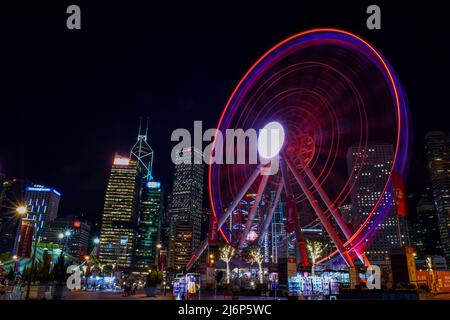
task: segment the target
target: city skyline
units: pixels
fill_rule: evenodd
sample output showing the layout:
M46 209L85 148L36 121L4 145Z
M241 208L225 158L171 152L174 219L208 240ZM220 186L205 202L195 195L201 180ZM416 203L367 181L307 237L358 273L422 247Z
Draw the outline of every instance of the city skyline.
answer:
M308 3L304 8L274 28L258 24L263 32L258 34L251 29L239 30L238 25L227 31L212 29L216 32L199 32L193 28L187 29L185 33L165 32L134 22L127 25L111 26L112 30L105 35L101 18L89 19L89 30L83 34L83 40L55 26L58 20L51 9L48 19L41 28L46 31L38 34L24 26L17 26L17 31L25 41L18 42L6 34L5 41L12 44L23 62L19 65L6 66L4 79L10 79L4 84L3 105L12 107L2 111L5 119L10 119L0 129L1 136L9 135L9 139L0 143L0 171L10 178L24 178L57 188L64 196L60 206L62 214L83 214L93 220L100 219L110 164L116 151L126 153L135 136L140 117L150 117L149 134L158 158L155 165L156 176L170 191L173 171L170 161L170 135L174 128L192 128L193 120L203 120L206 128L216 126L222 109L234 86L254 60L276 42L313 24L313 15L320 16L318 24L339 26L357 32L379 48L394 64L402 79L411 104L414 139L413 161L425 167L423 143L426 132L448 129L445 118L437 115L442 113L446 93L440 73L450 69L450 64L446 58L450 49L447 43L438 40L446 36L438 19L425 22L416 20L417 9L405 8L400 14L395 5L385 7L393 13L382 18L387 25L399 20L405 22L393 31L387 28L372 32L366 29L365 25L355 26L345 19L346 14L356 13L363 9L359 7L320 6ZM33 46L45 48L33 57L23 56L21 52L27 52L26 42ZM77 48L85 43L91 45L90 56ZM64 74L68 60L74 71L69 78ZM418 39L431 36L427 46L422 46ZM39 161L32 161L26 154L39 155ZM412 189L421 182L412 181L406 185ZM2 22L17 25L8 16ZM410 33L411 28L421 26L417 34ZM46 8L33 8L39 13ZM56 44L52 41L55 37L61 40ZM68 53L63 57L58 57L62 52ZM428 62L417 65L422 60Z
M186 300L185 308L177 314L188 314L189 300L450 300L450 128L446 112L450 49L445 12L431 5L296 1L286 5L213 5L216 16L200 3L173 5L94 3L7 5L0 13L3 64L0 91L0 300Z

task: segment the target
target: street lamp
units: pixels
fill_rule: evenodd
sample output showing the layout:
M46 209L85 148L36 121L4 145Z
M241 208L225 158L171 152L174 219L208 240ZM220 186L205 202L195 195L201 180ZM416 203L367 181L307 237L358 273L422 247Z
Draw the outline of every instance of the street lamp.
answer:
M62 240L64 237L64 235L61 231L59 234L58 232L59 246L60 254L64 251L60 248L62 248Z
M63 245L63 251L67 251L68 250L67 245L68 247L68 239L71 235L72 234L70 230L66 230L63 234L63 235L64 236L59 239L65 238Z
M95 238L93 241L95 245L98 245L100 243L100 239L99 238Z
M157 243L156 246L156 250L157 248L156 253L155 264L158 269L160 266L160 252L162 248L162 244L161 243Z
M16 212L20 215L25 215L27 212L27 207L22 205L20 207L19 205L16 209Z

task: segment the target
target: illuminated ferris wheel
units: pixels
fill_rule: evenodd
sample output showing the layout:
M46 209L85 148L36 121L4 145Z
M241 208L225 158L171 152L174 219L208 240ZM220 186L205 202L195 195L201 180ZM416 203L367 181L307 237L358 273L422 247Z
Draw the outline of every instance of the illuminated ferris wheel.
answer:
M238 253L251 241L265 238L273 218L273 214L282 199L285 204L287 216L285 223L285 231L294 235L297 263L308 266L308 260L302 226L320 224L332 243L334 250L320 262L339 256L348 266L353 267L356 259L368 266L364 252L368 242L377 230L373 226L383 222L394 201L387 200L388 190L392 187L391 173L395 172L404 175L408 161L409 125L407 101L397 76L385 58L372 46L360 37L345 31L333 29L315 29L297 34L279 43L262 56L246 73L231 95L220 118L217 129L222 133L229 129L252 129L262 130L258 137L258 150L260 162L256 164L210 164L208 182L211 207L222 238L237 249ZM345 222L339 209L340 204L348 202L356 182L364 172L371 142L381 141L393 146L394 156L388 169L388 177L380 190L373 190L377 200L358 228L352 228ZM238 220L232 218L248 194L254 194L253 198L245 213L245 219ZM209 244L206 239L193 256L187 267L189 269ZM299 208L311 208L314 214L308 219ZM277 171L267 174L268 167L275 163L279 166ZM266 203L261 215L261 203ZM352 156L351 167L347 160ZM256 219L259 225L255 230Z

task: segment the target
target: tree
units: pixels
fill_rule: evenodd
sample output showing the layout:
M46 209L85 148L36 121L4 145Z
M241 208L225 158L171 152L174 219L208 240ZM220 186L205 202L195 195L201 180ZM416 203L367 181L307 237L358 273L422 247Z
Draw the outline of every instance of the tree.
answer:
M29 280L31 276L31 268L29 267L25 267L22 273L22 280L26 281L30 281Z
M3 252L5 253L0 253L0 263L5 261L9 259L11 255L11 253L9 252Z
M42 259L42 263L37 266L35 276L35 280L42 282L46 282L52 280L51 268L51 264L52 258L48 251L44 251Z
M13 281L14 281L16 277L15 275L15 271L14 273L13 268L10 268L10 269L6 277L8 280Z
M429 272L430 282L431 288L430 288L433 293L437 291L437 279L433 270L433 262L431 257L429 256L430 257L426 257L425 263L426 261L427 271Z
M328 246L327 244L321 241L317 240L306 240L306 246L307 250L312 262L312 276L316 275L315 274L315 267L316 261L322 257L326 251Z
M61 253L58 258L58 260L56 264L54 266L54 279L56 282L61 284L66 282L67 278L67 274L66 271L67 267L65 263L65 259L63 253Z
M151 268L153 269L150 269L146 279L146 287L155 287L160 284L163 280L163 273L157 269L155 268Z
M225 262L226 264L226 283L229 284L230 284L230 272L229 263L233 257L235 252L235 249L231 246L228 244L227 244L220 248L219 253L219 259Z
M264 260L264 256L262 252L261 251L260 247L256 246L255 246L248 248L247 259L246 257L247 262L251 264L255 264L255 262L258 266L259 272L259 280L260 284L264 284L264 276L262 266L262 264Z

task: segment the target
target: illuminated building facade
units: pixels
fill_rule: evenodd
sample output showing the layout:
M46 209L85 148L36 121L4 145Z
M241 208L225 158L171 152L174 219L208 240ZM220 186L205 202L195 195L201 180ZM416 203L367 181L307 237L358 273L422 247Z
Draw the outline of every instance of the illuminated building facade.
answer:
M20 218L16 211L17 206L24 204L24 198L26 183L23 181L15 179L11 180L6 180L2 177L0 177L0 254L8 252L12 255L17 254L17 249L19 233L21 223Z
M25 199L25 203L27 207L27 214L25 214L24 219L33 220L34 227L38 236L42 239L42 233L45 228L46 223L50 222L56 219L58 211L61 195L57 190L41 185L35 185L26 187Z
M165 205L163 212L162 210L161 223L160 243L166 248L170 247L169 246L170 238L170 225L171 227L170 218L170 214L169 205ZM171 203L171 193L167 193L167 198L166 203L169 204ZM167 258L169 258L168 255Z
M425 138L425 145L428 163L428 167L432 188L434 204L436 209L442 248L445 257L447 261L447 265L450 265L450 239L449 235L450 231L450 151L450 139L449 134L442 132L429 132Z
M420 257L424 257L428 255L442 255L442 248L439 231L439 226L434 205L427 194L423 194L416 206L416 211L417 217L412 229L414 233L413 237L414 241L413 246Z
M176 223L172 224L172 231L171 229L172 236L170 244L169 257L169 266L177 270L182 270L188 263L193 253L192 246L194 234L193 233L193 226L189 223L184 223L180 221Z
M137 139L130 151L129 157L115 157L106 193L100 241L100 260L107 265L120 267L147 268L156 263L157 245L160 240L161 218L163 207L163 189L161 183L153 178L152 171L154 152L147 140L149 118L144 132L140 123Z
M135 253L135 261L134 266L142 268L148 268L156 263L157 251L157 246L160 242L161 224L161 219L163 208L163 188L160 182L155 180L153 180L146 183L142 191L138 227L137 243Z
M160 242L161 224L161 218L163 207L163 189L161 183L153 178L152 170L153 166L154 151L148 142L148 127L149 119L147 118L146 130L142 132L140 124L136 142L130 151L130 158L136 161L139 167L141 188L139 192L139 210L137 228L136 248L134 254L133 267L148 269L151 265L155 265L157 260L157 246Z
M170 225L169 254L169 265L176 270L182 270L187 264L191 255L199 245L201 240L202 222L203 180L204 172L202 154L199 150L190 147L182 150L176 157L175 162L174 183L169 205Z
M342 218L346 224L352 228L353 228L353 221L352 208L351 204L344 204L340 206L339 207L339 211L341 214Z
M49 244L58 244L63 251L75 258L81 257L87 254L87 250L89 245L89 240L91 227L87 222L76 219L62 218L47 223L42 236L42 242ZM60 238L60 234L64 235L64 237Z
M100 236L100 261L104 264L109 266L126 267L131 267L136 243L136 227L139 210L139 193L141 185L141 180L140 169L137 162L128 158L116 155L112 167L106 191Z
M369 143L366 150L358 150L358 146L350 147L347 153L347 164L350 176L354 177L355 172L361 171L355 182L351 195L351 204L353 229L357 230L367 218L375 206L387 182L394 155L394 150L392 145L384 143ZM405 225L399 222L395 211L393 193L392 187L389 187L381 200L379 210L373 214L379 215L382 208L389 207L389 211L386 216L386 218L380 225L373 225L372 220L367 229L375 228L376 232L367 249L366 253L369 258L383 258L389 255L390 250L407 244L407 239L408 235ZM364 161L360 161L355 165L355 159L365 156ZM401 244L400 241L400 233L401 235Z

